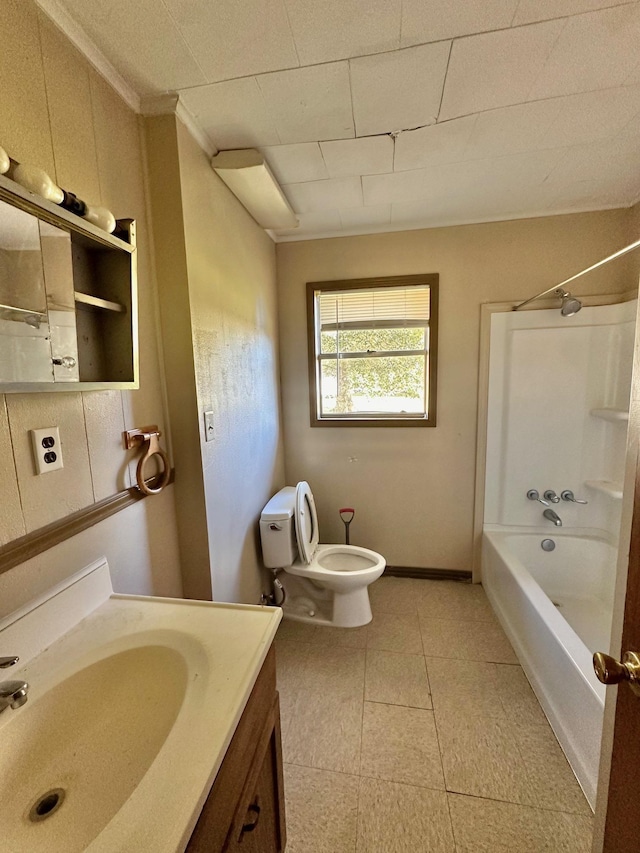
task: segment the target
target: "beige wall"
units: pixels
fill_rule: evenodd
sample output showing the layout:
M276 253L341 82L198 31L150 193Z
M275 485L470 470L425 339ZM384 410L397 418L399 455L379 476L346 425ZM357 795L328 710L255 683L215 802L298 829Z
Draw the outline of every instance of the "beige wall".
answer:
M151 271L139 126L138 118L30 0L4 0L0 20L0 143L15 160L43 167L57 183L89 201L109 207L117 217L134 217L138 223L140 309L141 381L140 391L12 395L0 398L0 545L116 492L133 482L127 456L122 447L122 430L155 422L168 429L163 402L163 385L156 333L156 299ZM128 510L44 556L0 576L0 612L39 591L107 550L110 536L127 545L126 549L112 542L111 555L118 590L179 596L181 588L172 487L160 498L150 498L143 509ZM31 428L59 425L65 469L35 477L27 431Z
M146 130L153 217L172 428L177 466L176 492L186 594L201 597L212 595L215 600L258 602L263 583L257 542L258 518L263 505L282 484L284 473L279 404L275 252L273 243L211 169L207 156L173 115L146 119ZM203 412L214 412L215 440L205 442Z
M285 469L288 484L307 478L317 500L322 542L343 541L343 527L337 514L340 506L355 506L356 516L351 528L351 541L381 552L392 566L471 569L476 437L480 303L522 300L593 263L633 239L629 211L603 212L416 231L279 244L277 248L281 347L281 371L286 454ZM420 273L440 273L440 305L438 387L438 424L436 428L309 428L305 282ZM576 283L576 295L624 291L638 286L636 259L628 256Z

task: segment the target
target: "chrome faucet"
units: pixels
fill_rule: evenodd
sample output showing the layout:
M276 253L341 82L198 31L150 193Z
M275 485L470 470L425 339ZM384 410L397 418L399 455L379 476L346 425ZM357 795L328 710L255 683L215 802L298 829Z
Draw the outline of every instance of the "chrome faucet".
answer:
M540 498L538 491L534 489L530 489L526 494L527 498L533 501L537 501L544 505L548 507L550 505L548 501L544 499Z
M543 511L543 516L547 519L551 521L556 527L562 527L562 521L556 512L553 509L549 508Z
M29 685L25 681L9 681L0 683L0 714L9 706L14 709L21 707L27 702Z
M24 681L15 680L0 683L0 714L10 705L14 710L24 705L28 698L29 684ZM14 665L20 659L16 656L0 657L0 668L7 668Z

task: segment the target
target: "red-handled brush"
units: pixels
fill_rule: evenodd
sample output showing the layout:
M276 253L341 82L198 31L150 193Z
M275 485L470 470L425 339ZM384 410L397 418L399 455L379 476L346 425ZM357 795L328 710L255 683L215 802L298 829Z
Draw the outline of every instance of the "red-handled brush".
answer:
M339 510L339 514L345 526L345 541L348 546L350 544L349 529L350 524L355 516L355 508L342 508ZM350 514L350 516L347 520L344 516L344 514Z

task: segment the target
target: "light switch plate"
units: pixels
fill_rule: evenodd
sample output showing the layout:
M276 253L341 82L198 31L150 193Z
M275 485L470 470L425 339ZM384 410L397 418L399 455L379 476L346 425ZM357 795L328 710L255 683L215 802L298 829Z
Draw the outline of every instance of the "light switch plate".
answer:
M30 431L36 471L37 475L63 468L63 461L58 427L51 427Z
M205 439L207 442L215 440L214 411L205 411L204 413L205 435Z

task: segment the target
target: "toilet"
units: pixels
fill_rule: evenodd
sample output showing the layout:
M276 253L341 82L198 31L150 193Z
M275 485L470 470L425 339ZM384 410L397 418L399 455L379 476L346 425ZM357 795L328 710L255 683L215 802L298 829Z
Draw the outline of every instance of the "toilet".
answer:
M263 509L260 520L260 531L264 564L276 574L284 592L283 609L285 617L304 622L342 627L359 627L371 621L372 616L367 587L382 575L386 564L385 558L371 550L354 545L319 544L319 530L314 498L308 483L302 480L296 487L287 486L274 495Z

